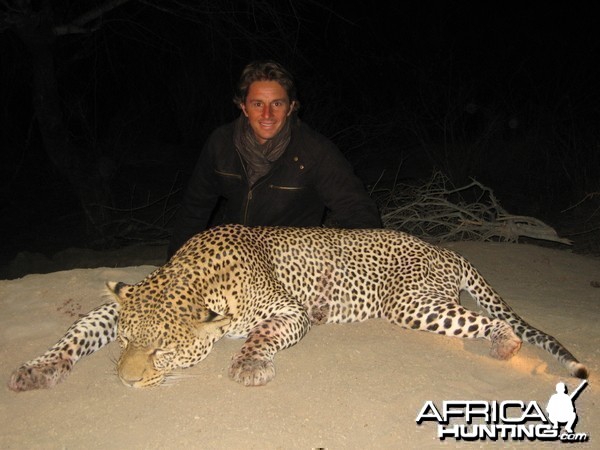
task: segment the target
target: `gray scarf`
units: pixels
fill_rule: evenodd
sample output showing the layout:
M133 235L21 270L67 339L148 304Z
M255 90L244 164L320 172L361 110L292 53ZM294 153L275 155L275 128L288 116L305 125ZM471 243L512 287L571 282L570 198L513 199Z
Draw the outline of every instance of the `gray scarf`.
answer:
M235 147L240 154L245 163L249 184L251 186L259 179L266 175L270 170L273 164L283 153L287 147L291 139L292 122L295 122L296 113L288 117L283 127L278 134L263 144L258 142L246 116L243 114L236 120L233 139Z

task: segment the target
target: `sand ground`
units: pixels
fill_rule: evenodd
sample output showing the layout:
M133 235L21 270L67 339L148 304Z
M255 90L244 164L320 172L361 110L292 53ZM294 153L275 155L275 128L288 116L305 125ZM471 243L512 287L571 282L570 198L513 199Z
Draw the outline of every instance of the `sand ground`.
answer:
M124 387L114 372L119 349L115 343L80 362L67 380L53 389L19 393L0 388L0 449L42 448L55 449L157 449L184 448L305 449L323 446L330 449L474 447L555 447L556 442L527 441L467 442L450 439L441 442L436 436L437 426L431 421L418 426L414 420L426 401L463 400L510 400L535 401L545 406L558 381L564 381L571 391L580 383L545 352L525 343L519 354L507 363L489 358L487 341L468 341L397 328L380 320L358 324L316 326L298 345L276 356L277 377L268 386L248 389L227 379L227 368L230 357L242 343L235 340L221 340L206 360L181 374L185 375L177 384L143 391ZM600 259L530 245L464 242L447 245L469 258L518 313L535 326L559 338L591 371L590 381L575 402L579 420L575 431L588 433L591 440L568 448L600 448L600 376L600 287ZM40 354L64 333L75 318L100 303L105 280L137 281L153 269L152 265L122 268L77 269L0 281L0 339L1 377L6 383L13 369L26 360ZM465 305L475 308L466 298Z

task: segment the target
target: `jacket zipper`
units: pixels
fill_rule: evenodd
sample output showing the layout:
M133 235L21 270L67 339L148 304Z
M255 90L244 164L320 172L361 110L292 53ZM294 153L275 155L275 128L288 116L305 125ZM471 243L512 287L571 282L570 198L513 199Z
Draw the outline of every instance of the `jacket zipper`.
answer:
M242 223L243 225L247 225L247 221L249 206L250 203L253 199L253 192L255 188L266 182L270 174L267 175L267 176L255 183L253 187L249 187L249 190L246 199ZM302 188L293 187L277 186L270 184L269 187L274 189L289 190L297 190ZM236 149L236 153L237 153L247 181L248 180L248 176L246 168L243 159Z
M242 225L246 226L247 225L247 221L249 206L250 201L253 199L253 188L249 186L249 190L247 195L245 204L244 209L243 217L242 221ZM243 159L238 151L236 149L236 152L240 161L247 182L248 176L246 168Z
M238 174L234 174L217 170L215 170L216 173L223 176L232 178L241 179L242 179L241 175Z
M244 210L243 225L247 225L247 220L250 202L253 200L253 191L267 180L263 180L256 183L255 183L253 187L249 189L246 200L246 202Z
M302 187L284 186L279 186L271 184L270 183L269 188L279 190L301 190L304 188Z

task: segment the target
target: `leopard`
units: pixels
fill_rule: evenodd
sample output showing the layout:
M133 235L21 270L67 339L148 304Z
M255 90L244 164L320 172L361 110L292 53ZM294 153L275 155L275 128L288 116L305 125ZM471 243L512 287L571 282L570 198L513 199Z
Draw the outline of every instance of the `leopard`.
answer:
M245 386L263 386L275 378L274 358L277 353L298 343L313 326L383 319L404 328L463 338L480 338L491 342L491 357L506 361L516 354L524 341L544 349L564 366L572 377L588 378L588 370L557 339L530 325L511 308L468 260L453 250L430 243L404 232L388 229L358 229L270 227L248 227L241 225L222 225L200 232L180 248L169 261L135 284L111 281L106 283L108 300L76 321L59 340L42 355L23 364L12 373L7 387L16 392L52 387L66 378L80 359L117 340L120 346L120 355L116 363L118 378L125 385L136 389L166 384L182 369L193 366L205 358L218 340L224 337L245 339L243 345L232 357L228 372L231 379ZM469 293L484 311L478 312L465 308L460 301L461 291Z

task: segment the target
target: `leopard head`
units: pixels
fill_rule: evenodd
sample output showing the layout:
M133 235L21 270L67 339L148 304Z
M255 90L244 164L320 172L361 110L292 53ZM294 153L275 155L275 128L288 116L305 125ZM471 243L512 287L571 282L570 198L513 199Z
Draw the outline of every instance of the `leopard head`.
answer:
M119 304L119 314L117 338L121 347L121 352L117 365L118 376L125 385L138 388L161 385L176 369L192 366L206 357L210 352L214 343L224 335L230 322L229 317L220 315L203 306L194 295L187 292L183 295L181 286L161 288L145 282L135 285L111 282L106 285Z

